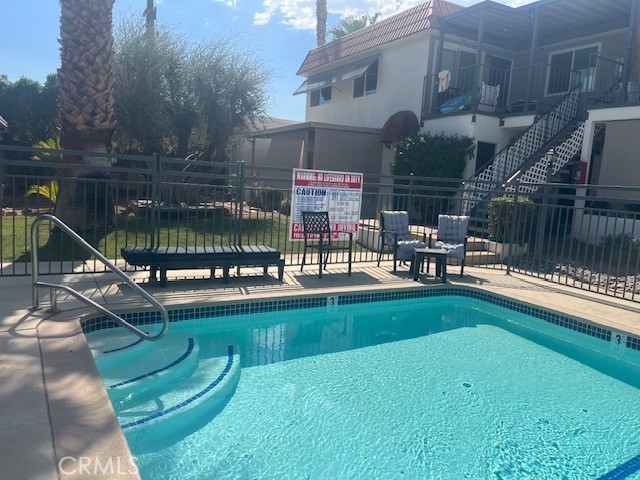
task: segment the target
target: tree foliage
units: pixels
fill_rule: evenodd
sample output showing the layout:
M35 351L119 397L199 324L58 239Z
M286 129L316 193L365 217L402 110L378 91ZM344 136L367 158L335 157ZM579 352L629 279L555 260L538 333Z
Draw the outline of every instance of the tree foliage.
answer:
M163 26L157 26L154 35L149 35L140 22L126 19L119 27L116 37L116 110L119 126L116 137L117 148L123 151L169 155L219 161L226 161L228 138L244 127L251 117L265 114L268 97L267 86L271 73L253 50L236 38L222 37L210 42L194 45L186 38Z
M328 33L332 41L336 40L356 31L360 30L375 23L381 14L377 13L372 16L367 15L357 16L348 16L340 20L339 24L331 28Z
M9 130L3 136L3 143L25 146L30 146L40 141L45 140L54 134L56 113L56 88L57 78L55 74L50 74L43 84L31 79L23 77L14 82L9 81L7 75L0 75L0 112L9 125Z
M433 134L428 133L420 133L408 138L396 147L395 156L395 162L392 166L392 174L397 175L408 175L412 174L416 176L457 179L462 178L467 159L474 154L474 142L472 138L458 135L448 136L444 134Z

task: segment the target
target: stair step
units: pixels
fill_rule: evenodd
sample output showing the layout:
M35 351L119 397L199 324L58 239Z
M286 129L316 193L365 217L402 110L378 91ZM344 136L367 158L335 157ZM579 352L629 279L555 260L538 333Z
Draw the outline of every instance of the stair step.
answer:
M501 263L501 259L499 254L485 250L481 251L467 252L465 259L465 263L470 266L492 264Z
M99 359L96 363L108 393L114 406L124 408L124 405L133 406L143 401L146 396L171 388L174 383L190 376L196 368L198 364L199 345L197 340L188 336L174 335L154 344L154 348L147 353L147 355L128 365L125 369L111 365L104 366Z
M116 368L125 364L131 364L142 358L154 349L154 343L143 340L122 327L119 327L87 333L86 337L96 364L101 368ZM149 329L143 329L147 334Z
M172 383L169 391L153 395L145 394L145 401L139 402L134 406L118 405L114 406L122 428L132 449L137 452L143 452L165 448L197 430L207 423L224 407L235 390L240 374L240 359L237 348L232 345L218 344L214 346L207 346L206 358L201 348L197 367L189 377L179 382Z

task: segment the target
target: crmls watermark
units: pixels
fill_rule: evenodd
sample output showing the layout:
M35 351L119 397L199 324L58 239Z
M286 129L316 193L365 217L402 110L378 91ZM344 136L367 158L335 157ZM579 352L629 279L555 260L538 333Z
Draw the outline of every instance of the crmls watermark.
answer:
M65 475L77 474L88 475L108 475L112 476L125 475L135 475L139 473L133 457L129 458L128 460L124 460L120 457L110 457L106 458L92 457L77 457L65 456L58 463L59 472Z

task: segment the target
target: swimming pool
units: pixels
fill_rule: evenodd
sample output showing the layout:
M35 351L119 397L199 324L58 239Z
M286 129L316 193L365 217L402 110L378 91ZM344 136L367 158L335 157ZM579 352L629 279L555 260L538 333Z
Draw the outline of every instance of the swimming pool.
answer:
M124 383L111 381L115 371L122 377L123 365L141 364L148 376L125 368L124 393L108 388L143 478L573 478L634 478L640 468L640 347L638 339L580 321L468 289L426 290L328 297L173 311L172 333L163 347L117 339L114 358L106 347L118 335L97 321L85 327L99 366L108 387ZM139 314L138 322L153 322L153 314Z

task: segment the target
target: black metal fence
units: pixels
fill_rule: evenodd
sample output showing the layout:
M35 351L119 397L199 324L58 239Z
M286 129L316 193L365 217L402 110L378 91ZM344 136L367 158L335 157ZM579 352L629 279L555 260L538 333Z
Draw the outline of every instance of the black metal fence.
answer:
M299 265L302 258L301 243L288 238L292 169L250 166L243 163L221 164L163 157L93 154L93 165L75 165L59 161L61 152L0 145L1 218L0 225L0 276L29 275L29 228L36 215L51 211L61 186L75 181L74 211L86 211L87 225L77 231L107 257L121 261L120 251L123 246L242 244L265 244L281 250L288 265ZM502 194L488 204L488 213L476 213L469 235L467 265L518 272L561 284L635 301L640 300L640 188L561 184L518 184L505 189L504 185L491 185ZM460 180L365 174L360 225L354 262L367 262L379 259L378 217L381 210L395 209L409 211L412 231L419 238L436 230L438 213L459 214L462 208ZM52 229L42 228L40 259L42 274L100 271L103 267ZM486 192L486 181L464 187ZM67 158L81 153L65 151ZM390 252L383 252L383 259L390 259ZM107 194L108 201L97 200Z

